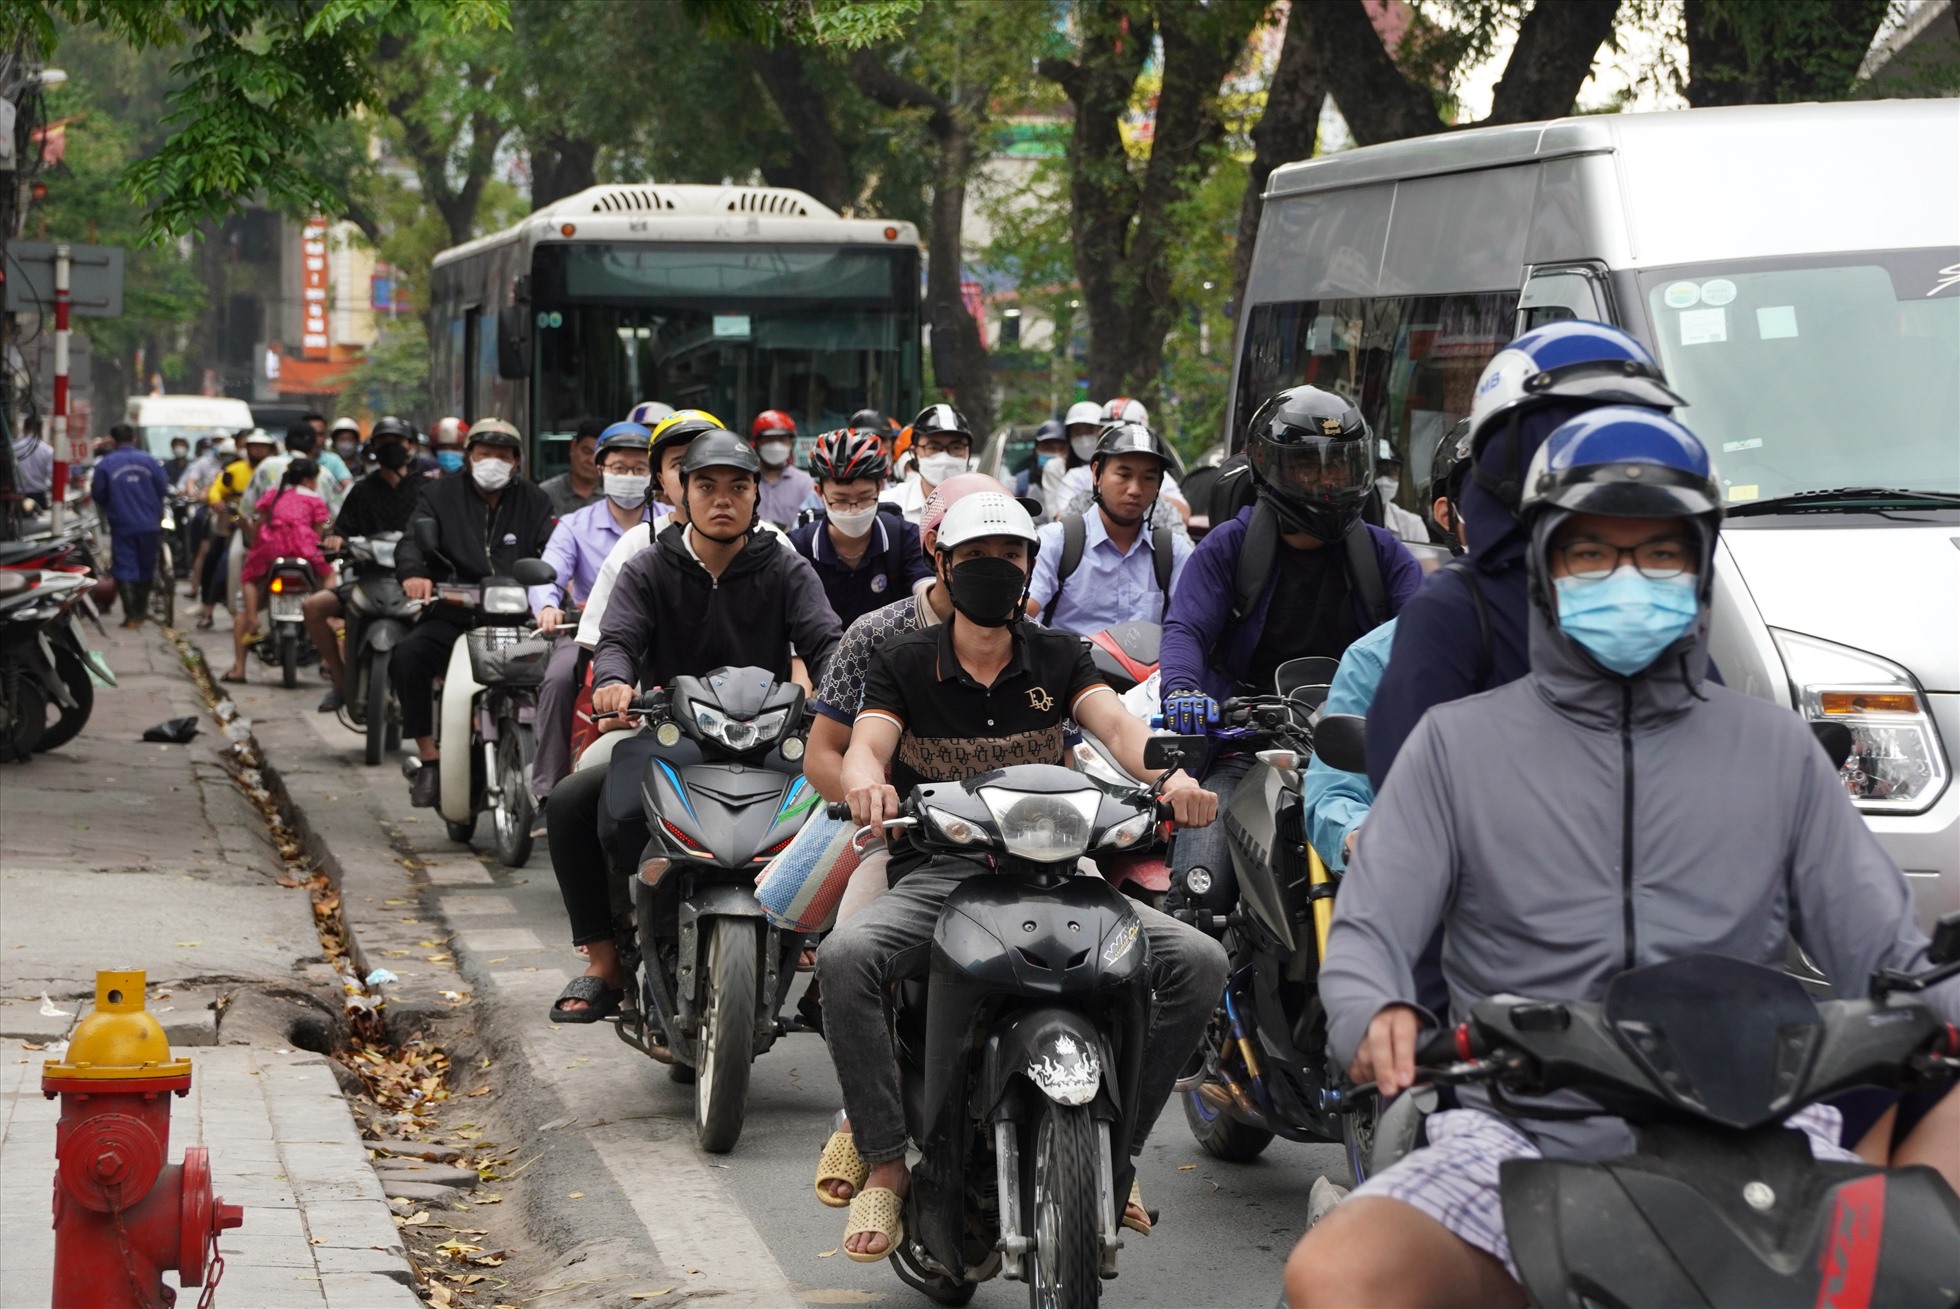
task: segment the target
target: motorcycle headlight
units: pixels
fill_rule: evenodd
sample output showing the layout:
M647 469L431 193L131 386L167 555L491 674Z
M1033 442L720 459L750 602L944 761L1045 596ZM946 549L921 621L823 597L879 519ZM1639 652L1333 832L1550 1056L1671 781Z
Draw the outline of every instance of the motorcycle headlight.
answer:
M979 794L995 821L1003 846L1010 855L1042 863L1057 863L1077 859L1086 852L1091 838L1093 821L1100 804L1100 794L1093 790L1057 793L1019 792L996 787L981 787Z
M774 740L782 731L788 716L788 710L776 710L751 720L733 719L713 707L689 701L689 712L698 731L737 752L751 751Z
M1907 670L1869 652L1778 629L1771 630L1792 684L1800 713L1813 722L1840 722L1851 731L1854 745L1840 773L1847 790L1861 812L1876 814L1912 814L1926 811L1941 795L1947 780L1947 761L1932 717L1916 682Z
M1150 831L1152 824L1152 813L1142 812L1107 830L1096 846L1100 848L1127 849L1141 841Z
M530 607L526 590L518 586L485 586L481 604L486 613L496 615L513 615L527 613Z
M379 567L391 569L395 567L396 542L392 541L374 540L369 542L369 551L374 562Z
M935 806L925 806L925 815L937 830L948 839L960 844L973 844L983 842L986 836L986 832L967 820Z

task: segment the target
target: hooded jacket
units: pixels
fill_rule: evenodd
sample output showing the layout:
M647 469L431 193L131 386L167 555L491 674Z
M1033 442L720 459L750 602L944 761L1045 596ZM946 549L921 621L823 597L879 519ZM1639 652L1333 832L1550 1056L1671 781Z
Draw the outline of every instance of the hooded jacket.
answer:
M1440 925L1452 1021L1460 1021L1476 1001L1502 993L1547 1000L1598 1001L1611 977L1626 969L1694 953L1714 953L1780 968L1792 935L1845 994L1860 994L1876 967L1924 968L1926 947L1906 882L1859 816L1806 724L1794 712L1705 681L1707 616L1648 670L1628 679L1605 671L1529 604L1531 670L1519 681L1432 709L1412 732L1361 833L1341 893L1320 982L1334 1056L1345 1067L1375 1014L1392 1002L1416 1005L1415 961ZM1630 1151L1633 1141L1622 1120L1599 1116L1576 1121L1522 1120L1517 1124L1554 1157L1603 1158ZM1924 993L1949 1021L1960 1020L1960 978ZM1467 1106L1488 1108L1482 1089L1465 1087L1458 1094Z
M767 531L756 530L718 578L710 574L688 546L685 525L671 525L621 569L606 608L594 657L592 684L595 688L612 684L667 685L675 675L699 675L724 665L769 668L780 681L789 679L792 648L805 661L814 684L841 638L842 628L809 561Z

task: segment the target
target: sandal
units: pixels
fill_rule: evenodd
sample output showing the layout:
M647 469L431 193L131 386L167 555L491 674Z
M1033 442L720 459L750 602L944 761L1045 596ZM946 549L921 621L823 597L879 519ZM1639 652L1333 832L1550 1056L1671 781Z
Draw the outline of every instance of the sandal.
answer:
M214 626L214 619L208 615L198 617L194 625L197 630L211 630Z
M219 682L227 684L247 684L247 678L242 675L234 676L228 672L218 678Z
M891 1259L904 1236L903 1202L896 1192L884 1187L874 1187L859 1192L850 1203L848 1220L841 1248L850 1260L861 1263L878 1263ZM887 1240L887 1248L876 1253L860 1253L849 1249L848 1242L854 1235L871 1232L883 1234Z
M827 1207L838 1208L849 1207L853 1201L839 1198L827 1190L826 1183L840 1180L851 1186L854 1195L860 1191L869 1172L869 1167L857 1153L852 1132L834 1131L822 1150L813 1185L818 1199Z
M1126 1205L1119 1220L1121 1226L1145 1235L1149 1235L1158 1219L1160 1210L1144 1208L1139 1179L1134 1178ZM1129 1206L1134 1206L1145 1213L1147 1221L1142 1223L1129 1216Z
M594 975L586 974L574 978L568 983L550 1009L550 1020L555 1023L584 1024L596 1023L616 1013L623 999L623 989L607 986L603 978ZM578 1010L567 1010L562 1007L569 1000L583 1001L586 1007Z

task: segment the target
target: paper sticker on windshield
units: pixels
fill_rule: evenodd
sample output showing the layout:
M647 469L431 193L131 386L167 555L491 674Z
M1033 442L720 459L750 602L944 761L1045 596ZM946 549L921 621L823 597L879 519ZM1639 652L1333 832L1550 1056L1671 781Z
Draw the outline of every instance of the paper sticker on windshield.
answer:
M1727 341L1726 311L1721 308L1701 308L1682 311L1679 316L1681 343L1684 346Z
M1723 306L1735 301L1738 289L1732 281L1725 279L1713 279L1702 284L1699 290L1702 303L1712 306Z
M717 339L748 339L751 335L751 317L747 315L722 315L718 314L713 316L712 323L713 336Z
M1732 502L1745 501L1752 501L1759 498L1759 486L1755 484L1746 485L1731 485L1727 491L1727 499Z
M1760 448L1763 442L1759 437L1744 440L1727 442L1723 443L1722 447L1723 453L1732 453L1745 450Z
M1756 311L1760 340L1794 338L1799 335L1795 310L1794 306L1759 307Z
M1701 296L1700 289L1694 282L1680 281L1666 287L1663 294L1664 303L1670 308L1679 310L1689 308L1697 304Z

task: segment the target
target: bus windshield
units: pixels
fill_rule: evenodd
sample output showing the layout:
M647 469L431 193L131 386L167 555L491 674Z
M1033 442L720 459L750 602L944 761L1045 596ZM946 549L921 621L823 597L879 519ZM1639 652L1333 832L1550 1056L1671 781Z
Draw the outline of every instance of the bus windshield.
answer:
M1842 254L1661 269L1640 275L1668 383L1690 403L1681 416L1713 454L1729 503L1738 504L1825 489L1866 486L1960 492L1960 251L1952 248Z
M745 435L755 414L771 408L787 412L799 426L798 459L819 433L842 425L861 407L907 416L919 402L918 257L912 248L774 246L728 242L701 245L608 243L543 245L534 255L534 292L536 417L542 463L563 465L566 439L582 417L613 420L643 398L709 411Z

